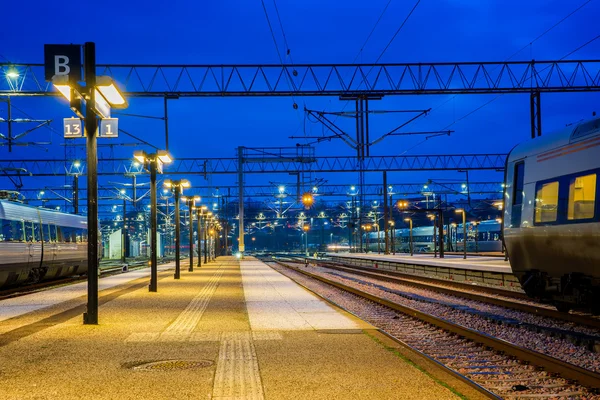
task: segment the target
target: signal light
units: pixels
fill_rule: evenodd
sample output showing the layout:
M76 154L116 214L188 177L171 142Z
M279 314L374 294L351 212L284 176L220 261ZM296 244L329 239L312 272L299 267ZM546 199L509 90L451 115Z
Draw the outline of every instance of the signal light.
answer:
M302 195L302 202L305 208L310 208L314 203L314 197L312 193L307 192Z

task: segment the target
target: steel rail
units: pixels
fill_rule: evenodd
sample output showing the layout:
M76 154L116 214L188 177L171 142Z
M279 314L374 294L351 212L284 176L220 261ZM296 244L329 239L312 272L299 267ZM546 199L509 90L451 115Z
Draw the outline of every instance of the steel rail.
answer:
M548 371L559 374L564 378L578 381L582 385L594 388L600 388L600 374L534 351L459 325L447 320L393 302L362 291L357 289L299 269L277 261L277 263L285 267L290 268L309 277L369 300L438 327L499 351L543 368Z
M386 282L401 283L416 287L421 289L434 290L441 293L476 301L482 302L546 317L567 321L596 328L600 328L600 320L581 315L565 313L555 310L503 299L489 297L484 294L478 294L466 292L462 290L455 290L440 286L438 284L447 284L462 289L477 290L483 293L494 294L521 299L531 300L528 296L523 293L505 290L472 285L456 282L438 280L434 283L434 279L430 278L421 279L422 277L416 275L398 274L403 276L397 276L391 271L386 271L370 272L367 268L348 266L340 266L325 262L319 261L317 264L333 269L352 273L381 280ZM423 280L423 282L416 282L413 280Z

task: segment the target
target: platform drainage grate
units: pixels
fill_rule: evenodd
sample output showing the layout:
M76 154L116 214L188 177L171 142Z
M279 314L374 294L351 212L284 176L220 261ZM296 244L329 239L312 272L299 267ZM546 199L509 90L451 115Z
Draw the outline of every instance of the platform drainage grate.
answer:
M125 364L124 367L137 371L167 371L182 370L208 367L214 365L213 361L207 360L194 361L184 360L161 360L163 361L143 362L134 362Z

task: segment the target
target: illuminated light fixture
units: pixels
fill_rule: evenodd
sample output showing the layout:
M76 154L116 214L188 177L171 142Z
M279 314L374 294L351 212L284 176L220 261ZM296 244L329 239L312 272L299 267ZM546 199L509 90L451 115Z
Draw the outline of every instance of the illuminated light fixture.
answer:
M120 192L120 194L125 194L126 192L126 190L125 189L121 189Z
M197 195L193 197L194 201L200 201L201 199L201 197Z
M307 208L310 208L314 203L314 196L311 194L313 193L305 192L302 197L302 201L303 205Z
M138 162L142 164L145 163L146 159L147 156L145 152L141 150L139 150L134 152L134 157Z
M284 193L285 189L285 186L279 186L278 191L279 189L279 193L282 193L280 194Z
M166 188L171 188L172 186L172 181L170 180L166 180L163 182L163 186L168 187Z
M304 232L308 232L310 228L310 226L308 225L303 225L302 229L303 229Z
M114 108L127 108L128 104L126 99L116 86L114 82L111 77L107 76L100 76L96 78L96 89L109 104Z
M75 161L73 164L73 165L75 168L79 168L81 165L80 161Z
M163 163L168 164L172 162L173 162L173 160L169 153L165 150L158 150L157 154L157 158Z
M10 78L18 78L20 75L18 71L16 69L12 68L6 74L7 77Z
M464 213L464 210L462 209L456 209L455 212L458 213Z
M183 196L179 199L183 202L187 202L188 200L189 199L185 196Z
M466 188L466 184L463 183L461 186L462 189L465 189Z
M356 189L355 186L351 186L350 190L353 191L357 190Z
M192 187L191 186L191 185L190 181L186 180L187 179L182 179L180 182L181 187L186 188Z

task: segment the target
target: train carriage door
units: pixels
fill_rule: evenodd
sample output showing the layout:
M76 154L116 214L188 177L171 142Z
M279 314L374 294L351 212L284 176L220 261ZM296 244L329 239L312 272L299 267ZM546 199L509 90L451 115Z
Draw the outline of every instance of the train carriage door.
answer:
M42 253L42 245L41 240L39 223L36 221L25 221L25 236L29 250L29 265L31 269L39 269L41 265Z
M510 227L516 228L521 226L522 208L523 204L524 174L524 161L519 161L521 162L516 163L514 167L512 202Z

